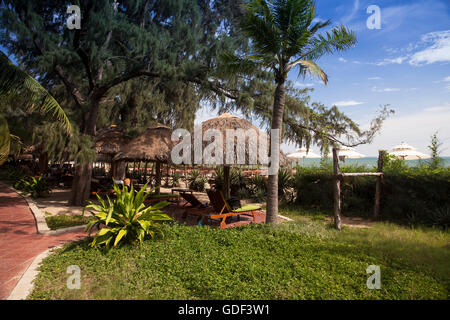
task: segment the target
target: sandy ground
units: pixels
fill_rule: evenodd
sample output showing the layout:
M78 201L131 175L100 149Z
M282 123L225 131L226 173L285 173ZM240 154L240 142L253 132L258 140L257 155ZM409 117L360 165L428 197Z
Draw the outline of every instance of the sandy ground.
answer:
M70 196L71 188L53 188L50 196L46 198L33 199L39 209L44 213L48 215L81 215L84 207L74 206L69 206L68 201ZM200 202L205 203L209 202L209 199L206 193L200 192L194 192L193 194L198 198ZM171 193L171 189L162 187L161 190L162 193ZM251 201L242 200L241 203L244 204L248 203ZM89 213L86 211L85 215ZM261 205L265 205L264 203Z
M370 228L372 223L371 221L363 218L357 217L349 217L341 216L341 225L350 227L361 228ZM328 217L324 220L328 222L334 222L333 217Z
M84 207L74 206L69 206L68 202L70 195L71 189L65 188L53 188L50 197L33 199L33 200L42 213L49 213L52 215L81 215ZM87 212L84 213L87 214Z
M35 203L42 212L48 215L81 215L84 207L72 206L68 206L68 200L70 196L71 189L63 188L57 188L52 190L51 197L34 199ZM341 216L341 222L343 226L346 226L360 228L367 228L371 227L372 222L369 220L357 217L347 217ZM194 192L194 195L203 203L209 202L209 199L206 193L198 192ZM161 192L166 193L171 193L171 188L161 188ZM333 221L332 216L325 219L328 223ZM242 200L241 203L245 204L251 201ZM86 210L85 215L90 215ZM265 206L265 203L261 204Z

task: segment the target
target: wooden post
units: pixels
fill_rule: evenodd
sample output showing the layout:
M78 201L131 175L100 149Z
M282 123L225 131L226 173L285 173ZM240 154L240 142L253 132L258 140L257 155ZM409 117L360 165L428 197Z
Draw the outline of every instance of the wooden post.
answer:
M169 166L169 162L167 162L166 165L166 186L169 186L169 172L170 168Z
M375 199L374 214L374 218L378 220L380 212L381 190L381 185L383 177L383 176L379 175L381 176L377 176L376 185ZM382 174L383 170L383 160L385 155L385 151L380 149L378 159L378 165L377 172Z
M147 174L148 162L146 159L145 163L144 172L144 183L147 183L148 179L147 181Z
M230 197L230 166L224 166L224 195L227 201Z
M341 181L339 165L338 150L339 149L333 148L333 167L334 175L333 179L334 185L334 225L337 230L341 230L341 217L340 219L341 211L341 191L340 187Z
M160 161L156 161L155 170L156 171L155 174L156 174L155 179L155 186L158 187L155 191L156 194L160 194L161 180L161 165Z

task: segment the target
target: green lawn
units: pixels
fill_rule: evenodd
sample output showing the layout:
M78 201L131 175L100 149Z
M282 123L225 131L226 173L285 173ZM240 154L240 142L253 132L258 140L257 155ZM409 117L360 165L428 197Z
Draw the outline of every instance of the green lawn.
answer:
M163 229L165 237L153 241L148 239L142 247L126 245L108 252L90 248L87 241L69 245L45 259L37 279L31 299L448 299L450 287L450 233L428 229L409 229L391 224L377 223L370 229L345 228L340 232L333 230L331 225L323 222L323 213L312 211L304 211L297 208L280 212L291 217L296 221L283 223L273 228L262 225L255 225L227 230L205 227L191 227L168 223ZM79 265L81 269L81 290L70 290L66 288L67 275L66 270L69 265ZM368 276L365 269L370 265L379 265L381 269L381 290L368 290L366 284Z
M64 215L59 215L53 216L47 215L45 216L46 222L47 224L50 229L53 230L75 226L87 224L87 223L94 218L91 215L87 216L82 216L76 215L78 216Z

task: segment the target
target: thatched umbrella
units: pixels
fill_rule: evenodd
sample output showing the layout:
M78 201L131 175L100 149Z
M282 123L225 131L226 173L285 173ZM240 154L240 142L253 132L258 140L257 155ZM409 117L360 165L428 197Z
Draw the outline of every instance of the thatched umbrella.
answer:
M171 152L174 144L171 139L172 131L169 127L158 123L156 126L148 128L139 136L132 140L125 146L122 149L113 159L115 161L132 161L155 162L156 166L156 185L161 185L161 163L169 163ZM159 193L159 187L157 191Z
M114 156L119 153L130 140L130 137L124 133L124 129L116 125L112 125L109 127L101 130L97 133L96 138L95 147L97 155L96 161L98 162L111 163L111 170L113 177L118 177L123 176L125 167L124 163L120 163L113 160Z
M253 140L247 137L245 138L246 146L243 150L245 153L245 161L241 164L255 164L254 162L250 163L250 159L256 155L250 154L249 151L254 150L259 150L253 145L262 139L266 139L269 143L268 135L260 130L250 122L245 119L226 113L217 117L204 121L201 125L194 129L194 133L192 137L193 140L201 128L202 132L202 138L208 129L215 129L221 132L223 139L223 157L224 163L227 156L226 139L227 130L237 130L241 129L246 130L254 130L258 139ZM233 164L224 164L224 187L225 197L230 198L230 169ZM211 143L207 141L203 141L203 148ZM236 155L236 144L237 138L235 138L235 146L234 155ZM267 142L267 150L269 150L269 145ZM236 164L236 161L232 162Z

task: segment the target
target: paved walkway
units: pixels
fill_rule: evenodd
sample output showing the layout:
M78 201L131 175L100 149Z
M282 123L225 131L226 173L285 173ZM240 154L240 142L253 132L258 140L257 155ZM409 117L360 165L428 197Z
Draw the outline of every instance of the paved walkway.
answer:
M42 235L37 234L36 224L33 216L25 200L12 189L6 185L0 182L0 299L6 299L9 295L25 271L36 256L50 248L60 245L66 242L83 238L86 234L82 232L72 232L54 236Z

